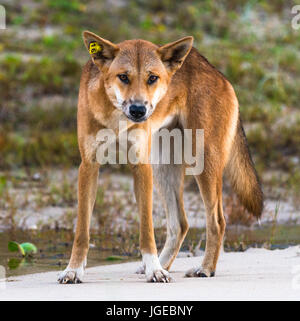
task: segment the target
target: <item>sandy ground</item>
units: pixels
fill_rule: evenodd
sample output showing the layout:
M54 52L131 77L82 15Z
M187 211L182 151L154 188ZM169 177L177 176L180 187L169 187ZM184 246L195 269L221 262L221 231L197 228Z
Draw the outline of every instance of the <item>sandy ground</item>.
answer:
M41 229L43 227L55 228L58 226L62 228L74 229L77 213L77 200L70 204L66 204L62 201L59 201L61 195L57 195L51 191L51 186L57 186L57 182L64 181L64 177L68 177L67 183L73 186L77 186L77 170L72 169L66 172L52 170L49 173L49 182L44 184L39 180L31 182L32 186L26 180L17 188L10 188L11 192L15 197L15 205L18 209L14 215L14 222L17 228L35 230ZM122 210L115 219L116 227L128 224L128 218L131 217L134 223L138 221L138 214L133 189L133 181L131 175L115 173L102 173L99 178L98 186L105 186L105 200L107 208L105 209L110 215L114 215L115 208L122 204ZM300 224L300 209L296 207L292 200L288 198L277 201L270 199L266 196L264 207L264 211L261 220L261 224L274 223L274 221L280 224L293 221L296 224ZM199 192L195 189L188 189L188 182L183 196L185 208L190 227L199 228L205 227L205 212L203 203ZM158 193L154 186L153 205L153 211L154 227L160 227L165 226L166 222L166 216ZM6 204L2 209L0 205L0 231L6 230L9 226L11 211L10 207ZM98 218L94 210L94 214L91 219L91 226L98 229ZM58 200L54 201L54 205L46 199L51 195ZM40 177L42 175L37 172L34 176ZM225 206L225 214L228 212ZM224 191L224 198L227 194ZM77 192L72 190L72 194Z
M300 247L291 247L284 250L250 249L245 252L222 253L219 262L216 277L212 278L184 278L184 272L191 267L199 265L204 257L177 258L172 266L171 275L174 279L173 283L166 284L162 283L158 284L146 283L143 275L134 274L135 269L139 266L139 262L101 266L87 269L84 279L84 283L80 284L62 285L56 283L57 272L42 273L10 278L5 282L0 282L0 300L127 300L131 301L144 300L261 300L300 300Z

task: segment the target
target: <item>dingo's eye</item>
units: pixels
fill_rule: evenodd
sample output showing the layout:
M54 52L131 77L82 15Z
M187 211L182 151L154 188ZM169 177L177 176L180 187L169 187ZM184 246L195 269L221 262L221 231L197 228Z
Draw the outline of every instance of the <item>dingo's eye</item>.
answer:
M121 74L117 76L119 77L119 78L123 83L128 84L129 83L129 79L127 75L125 74Z
M150 85L157 81L157 79L160 77L153 75L151 75L148 79L147 83Z

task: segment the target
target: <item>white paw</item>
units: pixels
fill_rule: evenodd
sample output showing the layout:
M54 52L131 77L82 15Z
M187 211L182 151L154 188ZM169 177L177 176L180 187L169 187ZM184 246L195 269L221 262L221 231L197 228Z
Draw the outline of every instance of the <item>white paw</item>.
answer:
M59 274L58 281L61 284L69 284L82 283L83 275L84 275L85 263L82 263L80 267L78 268L73 268L67 267L64 271Z
M147 273L146 278L147 278L147 282L153 282L168 283L172 281L172 279L169 274L169 272L163 269L159 269L161 270L157 270L150 273Z
M161 265L157 256L158 255L148 254L144 254L143 257L143 263L145 267L145 270L147 282L159 282L168 283L172 280L168 272L169 271L164 270Z

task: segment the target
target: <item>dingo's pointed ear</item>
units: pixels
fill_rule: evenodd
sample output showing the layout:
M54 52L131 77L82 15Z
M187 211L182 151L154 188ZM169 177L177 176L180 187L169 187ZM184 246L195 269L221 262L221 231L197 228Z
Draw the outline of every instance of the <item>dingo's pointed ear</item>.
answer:
M112 61L115 57L119 50L118 46L114 44L109 41L102 38L93 33L88 31L84 31L83 33L83 37L85 45L89 52L93 60L93 62L101 68L105 66L109 66Z
M193 38L192 36L188 36L171 43L165 45L159 48L157 51L166 67L170 72L174 72L181 67L181 66L192 47L193 43Z

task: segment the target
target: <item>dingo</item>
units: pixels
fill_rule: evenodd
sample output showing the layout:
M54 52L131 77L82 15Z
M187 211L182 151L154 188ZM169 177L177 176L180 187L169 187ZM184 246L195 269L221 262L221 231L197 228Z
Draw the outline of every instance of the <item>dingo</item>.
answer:
M130 40L115 44L87 31L82 34L91 58L83 68L80 85L78 107L78 140L82 161L79 168L78 191L78 217L75 237L69 266L60 274L59 283L78 283L82 281L89 245L89 226L96 195L99 167L96 157L97 142L96 137L98 131L105 128L118 132L120 121L126 120L127 130L142 129L147 133L147 139L138 144L137 151L150 155L152 130L156 131L162 128L197 129L204 129L204 168L201 174L194 175L200 190L205 205L207 225L205 254L201 267L187 271L186 276L203 277L214 277L225 228L225 222L222 206L222 177L226 174L243 205L258 218L261 214L263 207L263 196L250 154L240 118L238 102L234 90L226 78L192 47L193 37L187 37L160 47L145 40ZM153 165L146 163L131 164L134 180L134 186L140 221L140 247L143 262L139 272L146 274L147 282L170 282L170 277L168 271L180 248L188 229L182 196L183 192L184 170L187 165L173 163L169 164ZM152 219L152 199L153 181L156 185L163 202L167 218L167 237L165 245L158 258ZM193 138L191 143L194 149Z

